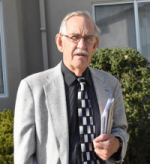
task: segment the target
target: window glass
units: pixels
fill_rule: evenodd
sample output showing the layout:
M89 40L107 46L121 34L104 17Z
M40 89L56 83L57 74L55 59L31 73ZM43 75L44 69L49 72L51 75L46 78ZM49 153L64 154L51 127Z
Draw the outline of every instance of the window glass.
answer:
M101 33L99 38L100 40L98 49L99 48L111 48L116 46L120 48L123 47L127 47L136 48L136 37L135 28L134 11L134 7L133 3L128 3L124 4L120 4L106 5L101 5L95 6L95 19L96 23L101 30Z
M138 8L139 22L140 34L141 50L141 54L145 57L150 61L150 2L141 2L143 3L138 3Z

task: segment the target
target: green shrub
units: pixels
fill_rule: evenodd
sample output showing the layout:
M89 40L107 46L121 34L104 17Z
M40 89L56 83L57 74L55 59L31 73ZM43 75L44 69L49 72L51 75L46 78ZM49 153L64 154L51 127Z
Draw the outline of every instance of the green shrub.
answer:
M13 122L14 112L4 109L4 111L2 112L0 112L0 164L13 164Z
M129 127L128 126L129 137L130 135L127 152L125 159L125 164L142 164L140 163L146 164L150 163L149 159L150 149L150 70L148 66L149 62L145 58L140 55L138 51L130 48L121 48L123 49L115 48L110 49L98 49L94 54L91 60L90 66L99 69L106 71L118 78L120 82L122 89L124 101L126 112L127 119Z

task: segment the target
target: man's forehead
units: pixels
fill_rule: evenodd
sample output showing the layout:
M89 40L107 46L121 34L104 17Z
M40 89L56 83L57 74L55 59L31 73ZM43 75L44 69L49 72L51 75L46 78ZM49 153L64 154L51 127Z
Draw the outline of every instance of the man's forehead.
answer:
M77 32L81 27L81 29L83 28L87 28L85 29L91 31L95 30L94 24L91 19L87 16L81 15L75 15L77 16L73 16L69 18L66 22L66 29L70 31L72 31L72 33L77 33Z

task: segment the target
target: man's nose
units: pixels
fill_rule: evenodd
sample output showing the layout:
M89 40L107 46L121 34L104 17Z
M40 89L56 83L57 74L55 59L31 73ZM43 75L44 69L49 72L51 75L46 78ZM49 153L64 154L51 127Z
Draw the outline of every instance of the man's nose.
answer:
M85 38L80 38L80 39L77 45L77 48L84 49L86 49L86 43L84 39Z

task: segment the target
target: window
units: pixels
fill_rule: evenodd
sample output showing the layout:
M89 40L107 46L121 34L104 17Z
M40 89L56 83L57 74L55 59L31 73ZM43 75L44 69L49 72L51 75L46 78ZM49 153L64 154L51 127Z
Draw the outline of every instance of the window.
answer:
M2 16L2 3L0 0L0 97L6 97L7 95L7 93L6 82L7 84L6 79L6 75L5 62L5 58L4 43L3 31Z
M97 48L111 48L115 46L120 47L129 47L134 48L140 51L142 55L148 59L150 62L150 8L150 0L148 1L138 1L134 0L133 2L122 2L118 3L113 1L113 3L94 4L93 7L93 16L96 23L101 30L99 47Z
M141 50L141 54L150 61L150 2L140 2L142 3L138 3L138 8L139 22L140 36Z

